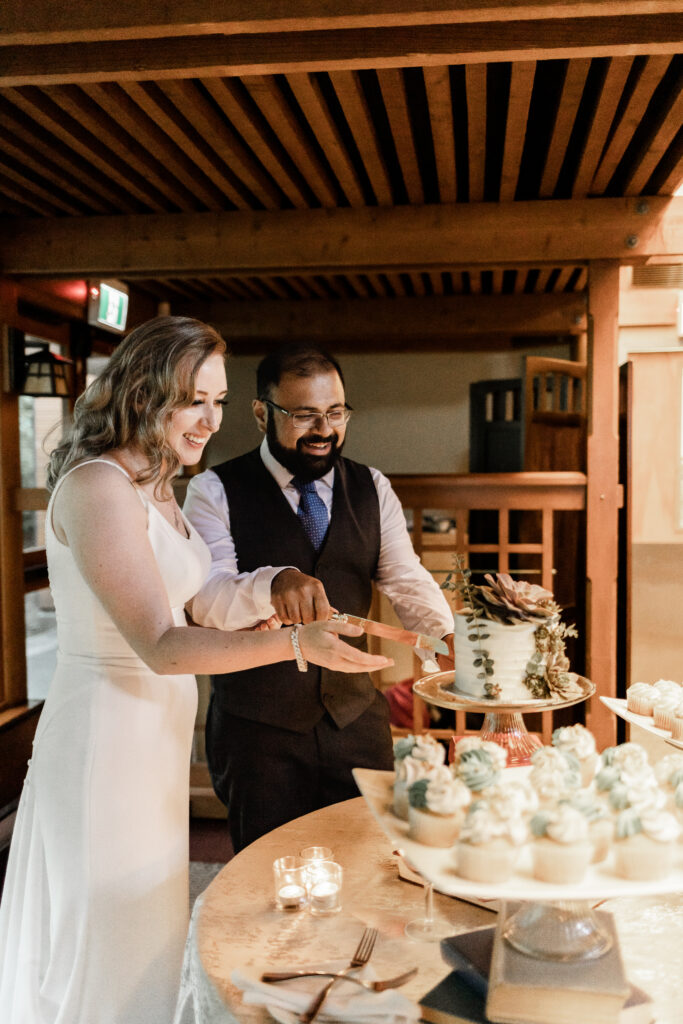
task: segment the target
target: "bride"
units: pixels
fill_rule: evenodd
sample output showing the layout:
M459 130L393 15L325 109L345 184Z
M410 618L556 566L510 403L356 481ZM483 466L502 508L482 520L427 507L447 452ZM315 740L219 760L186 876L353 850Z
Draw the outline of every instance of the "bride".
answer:
M48 481L52 491L46 518L46 549L58 627L58 666L41 716L15 825L0 913L0 1020L12 1024L168 1024L173 1017L188 919L188 839L189 763L197 700L194 673L225 673L300 657L341 672L380 669L391 662L346 645L336 634L359 635L356 627L327 622L263 631L227 632L188 625L183 606L199 589L211 563L207 547L177 507L171 483L181 466L197 464L210 436L218 430L227 393L224 340L210 327L192 319L162 316L137 328L119 345L105 370L76 402L73 426L51 456Z

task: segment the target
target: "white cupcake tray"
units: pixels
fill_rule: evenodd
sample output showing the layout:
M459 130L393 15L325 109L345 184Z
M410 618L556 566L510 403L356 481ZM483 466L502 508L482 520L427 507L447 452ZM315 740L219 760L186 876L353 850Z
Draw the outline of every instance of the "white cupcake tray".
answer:
M589 866L583 882L571 885L545 883L533 878L531 843L521 850L517 870L507 882L498 884L474 882L457 875L455 848L433 848L408 838L408 824L395 816L392 810L394 773L355 767L353 774L360 791L376 821L408 864L444 894L467 899L531 901L602 900L624 896L643 896L683 891L683 844L679 844L679 858L675 869L663 879L655 881L631 881L617 876L613 869L613 853L601 864ZM513 768L505 772L522 772L529 769Z
M654 726L653 716L640 715L628 710L627 700L623 699L600 696L602 703L615 714L632 724L639 726L648 732L664 740L669 744L683 750L683 741L671 738L671 731Z

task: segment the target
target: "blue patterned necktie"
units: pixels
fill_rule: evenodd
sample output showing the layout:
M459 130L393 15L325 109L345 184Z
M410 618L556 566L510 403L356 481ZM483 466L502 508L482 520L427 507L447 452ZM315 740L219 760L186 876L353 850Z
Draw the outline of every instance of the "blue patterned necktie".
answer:
M329 523L328 512L324 502L318 494L313 481L305 482L295 477L291 482L300 495L300 500L297 513L302 522L304 529L317 553L320 548L326 535Z

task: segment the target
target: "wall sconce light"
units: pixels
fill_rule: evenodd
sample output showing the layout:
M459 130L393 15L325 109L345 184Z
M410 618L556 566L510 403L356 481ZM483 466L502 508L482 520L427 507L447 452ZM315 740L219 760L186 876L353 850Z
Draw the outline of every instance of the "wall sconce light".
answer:
M13 389L20 394L36 397L54 397L67 398L72 394L71 375L72 360L51 351L47 342L26 340L22 331L12 330L13 372Z

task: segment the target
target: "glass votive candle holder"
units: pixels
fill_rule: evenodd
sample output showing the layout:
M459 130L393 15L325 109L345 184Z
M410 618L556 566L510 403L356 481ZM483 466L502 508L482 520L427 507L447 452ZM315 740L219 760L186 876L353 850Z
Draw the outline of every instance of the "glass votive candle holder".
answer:
M285 856L274 861L273 865L275 892L275 900L277 908L281 910L294 911L302 909L306 904L308 899L307 886L307 865L300 857L290 856Z
M319 861L309 867L308 882L309 908L312 915L332 914L341 910L341 902L343 871L341 865L332 861Z
M301 850L300 856L305 862L328 861L333 861L333 853L331 849L323 846L310 846Z

